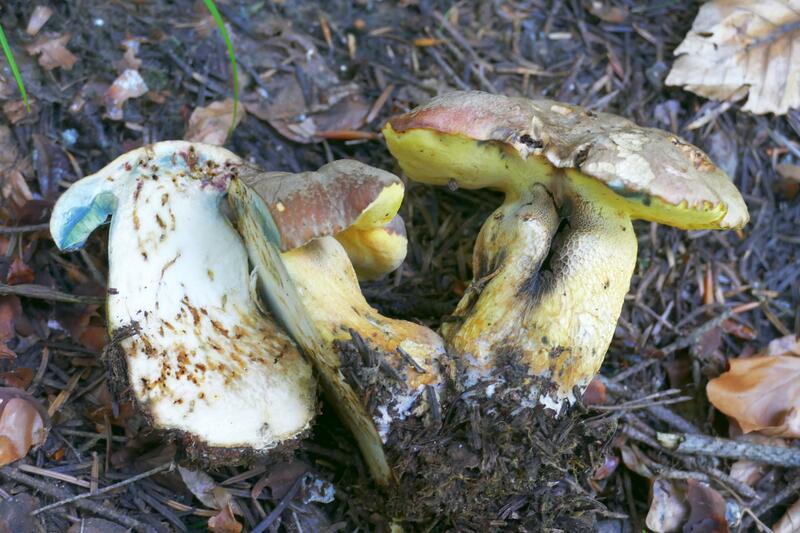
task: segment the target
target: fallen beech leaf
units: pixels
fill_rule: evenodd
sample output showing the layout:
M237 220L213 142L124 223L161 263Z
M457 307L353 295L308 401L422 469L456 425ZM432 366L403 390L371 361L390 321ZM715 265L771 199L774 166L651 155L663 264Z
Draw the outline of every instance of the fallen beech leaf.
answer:
M31 448L44 442L47 433L45 423L46 417L44 408L33 397L21 390L10 388L0 388L0 466L4 466L25 456Z
M797 533L800 529L800 500L797 500L786 512L784 515L772 528L773 533Z
M6 280L9 285L24 284L34 283L34 272L21 258L17 257L12 261Z
M755 430L768 435L795 438L800 437L800 357L784 356L758 356L742 359L734 359L730 361L730 370L709 382L707 386L707 394L710 401L716 408L735 419L746 434Z
M726 503L724 499L717 491L706 484L690 478L687 482L688 487L687 498L690 508L690 515L682 531L689 533L728 533L729 530L725 516L726 512Z
M38 5L32 13L25 31L31 36L35 37L47 21L49 20L53 13L52 9L46 6Z
M108 118L115 120L123 120L123 105L128 99L140 97L148 91L148 87L143 79L137 70L130 69L126 69L114 81L105 94L105 102Z
M214 102L207 106L198 108L192 112L184 139L190 141L218 145L224 144L233 119L233 99L228 98L222 101ZM243 105L238 105L236 116L233 126L235 128L245 116L245 110Z
M681 526L689 515L689 506L686 501L686 487L679 482L658 478L653 484L651 492L651 503L646 519L646 526L655 533L671 533L680 531Z
M242 526L234 517L230 505L228 505L216 515L210 518L208 522L208 527L211 532L216 533L240 533L242 530Z
M667 85L679 85L692 92L712 99L725 100L734 96L737 92L749 90L749 97L743 109L758 114L770 113L785 114L789 108L800 107L800 84L796 76L800 67L800 31L797 26L800 21L800 3L796 0L713 0L701 6L691 29L675 52L678 57L666 79Z
M76 56L71 53L66 47L72 36L71 34L57 34L48 32L40 36L32 43L26 46L26 51L32 55L39 55L39 64L46 70L52 70L56 68L62 68L66 70L71 70L77 60Z

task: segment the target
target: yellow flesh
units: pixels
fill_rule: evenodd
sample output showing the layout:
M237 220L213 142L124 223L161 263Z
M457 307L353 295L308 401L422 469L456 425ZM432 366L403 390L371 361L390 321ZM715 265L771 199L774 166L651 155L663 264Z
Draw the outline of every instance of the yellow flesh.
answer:
M637 245L630 218L648 209L648 217L699 215L652 200L649 207L616 194L596 180L575 171L557 169L541 157L520 158L513 150L497 143L480 142L420 129L396 135L388 125L384 131L390 149L411 180L442 185L453 179L463 188L493 187L506 193L505 203L485 222L476 242L473 259L475 279L454 313L456 320L445 324L441 331L451 347L466 363L468 385L514 362L522 362L532 376L548 378L556 389L552 395L539 397L540 402L557 409L565 399L573 400L573 387L585 387L599 369L614 332L635 264ZM568 224L562 234L553 239L563 214ZM533 395L548 391L537 390L531 383Z
M398 268L405 258L407 250L407 238L402 235L389 231L383 226L372 228L363 229L356 226L352 226L344 231L335 235L336 240L344 247L360 280L370 280L378 278Z
M387 123L383 132L390 150L398 160L403 171L414 180L435 185L446 185L451 178L456 179L461 187L471 189L488 187L503 191L508 195L507 201L513 201L516 194L527 189L534 182L542 182L553 192L571 189L590 201L596 200L625 212L633 219L642 219L686 229L716 229L727 210L723 204L707 205L702 209L689 209L685 202L676 206L656 197L634 196L622 196L600 181L574 169L558 169L543 157L533 156L523 160L513 147L502 143L487 141L477 141L461 136L441 133L425 129L413 129L400 133L396 132Z

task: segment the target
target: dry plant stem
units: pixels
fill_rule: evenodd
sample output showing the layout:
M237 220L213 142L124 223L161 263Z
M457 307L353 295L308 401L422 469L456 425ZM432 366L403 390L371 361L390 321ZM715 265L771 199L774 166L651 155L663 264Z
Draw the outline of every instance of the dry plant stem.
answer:
M155 533L156 530L150 526L132 518L125 514L94 501L82 499L73 502L77 507L114 521L140 532L147 533ZM64 499L72 497L69 491L59 488L52 483L45 482L30 476L23 474L13 467L8 466L0 468L0 475L16 482L29 486L50 497Z
M681 454L703 455L736 459L744 459L789 468L800 468L800 450L789 448L729 440L701 435L660 433L656 434L658 442L666 449Z
M85 296L78 296L54 290L44 286L31 284L8 285L0 283L0 296L5 295L13 295L36 299L66 303L87 304L103 304L105 299L101 297Z
M173 470L175 465L173 462L169 462L142 473L105 487L94 492L89 492L76 495L42 507L32 512L33 515L84 499L101 495L164 471L169 471Z

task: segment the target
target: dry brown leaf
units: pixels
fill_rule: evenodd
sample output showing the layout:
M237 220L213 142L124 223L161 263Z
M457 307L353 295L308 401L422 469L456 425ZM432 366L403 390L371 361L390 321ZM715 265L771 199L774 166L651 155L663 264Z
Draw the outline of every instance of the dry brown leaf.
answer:
M679 85L692 92L712 99L725 100L749 92L748 100L743 109L758 114L770 113L784 114L791 108L800 107L800 0L712 0L701 7L691 29L675 52L678 57L665 81L669 85Z
M726 519L726 503L723 497L717 491L706 484L690 478L687 482L688 487L687 498L690 508L690 515L682 531L697 533L728 533L729 529Z
M800 337L793 335L788 335L771 341L768 346L766 354L771 356L776 355L795 355L800 356Z
M148 87L143 79L137 70L129 69L125 69L115 80L105 93L105 102L108 118L115 120L123 120L123 105L128 99L140 97L148 91Z
M23 391L11 388L1 388L0 393L0 466L4 466L25 456L32 447L43 443L46 437L46 431L44 410L35 399Z
M26 51L32 55L39 55L39 64L46 70L52 70L56 68L62 68L66 70L71 70L77 60L76 56L71 53L66 47L72 36L71 34L56 34L48 32L42 35L29 45L26 46Z
M25 32L35 37L44 25L50 18L53 14L53 10L46 6L39 5L34 10L30 18Z
M35 275L33 270L20 258L16 256L11 264L8 272L6 281L8 285L25 284L33 283Z
M800 357L775 355L777 356L758 356L742 359L734 359L730 361L730 370L709 382L707 386L707 395L713 405L727 415L735 419L745 433L756 431L769 435L795 438L800 437Z
M206 507L219 510L224 510L229 507L232 500L231 494L225 489L217 485L215 481L208 474L201 470L194 470L178 466L178 471L183 481L186 486L198 500L202 502Z
M213 533L240 533L242 530L242 526L234 517L230 505L228 505L216 515L210 518L208 522L208 528Z
M680 531L682 525L689 515L689 506L686 501L686 490L684 485L658 477L653 484L651 494L652 494L650 506L646 519L646 526L655 533L671 533Z
M218 145L224 144L233 119L233 100L229 98L218 102L214 102L207 106L198 108L192 112L184 139L190 141ZM238 105L234 125L235 128L245 116L244 105Z
M800 532L800 500L797 500L786 512L784 515L772 528L773 533L795 533Z

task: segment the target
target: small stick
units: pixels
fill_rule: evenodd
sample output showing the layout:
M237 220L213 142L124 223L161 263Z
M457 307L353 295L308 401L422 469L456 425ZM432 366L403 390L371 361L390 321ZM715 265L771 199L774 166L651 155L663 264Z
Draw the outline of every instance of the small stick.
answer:
M8 285L0 283L0 295L14 295L36 299L68 303L87 304L101 304L106 300L102 297L86 296L78 296L62 292L40 285L30 284Z
M788 468L795 468L800 467L800 450L775 446L749 443L701 435L685 434L674 434L657 432L657 441L667 449L675 452L684 454L703 455L736 459L746 459L757 462Z
M40 224L17 226L0 226L0 234L16 234L32 232L44 230L49 229L49 223L44 223Z
M125 514L114 510L97 502L85 500L79 500L74 503L79 507L85 510L114 521L140 532L149 533L155 532L154 528L128 516ZM0 475L16 482L29 486L46 495L55 498L68 498L71 493L50 483L42 481L22 473L10 466L0 467Z
M298 492L305 477L305 475L298 477L298 478L286 494L267 517L258 524L256 526L252 531L252 533L262 533L268 529L280 516L297 493Z
M170 471L174 469L174 462L169 462L142 473L119 482L105 487L94 492L88 492L72 496L34 510L31 514L35 516L40 513L49 510L71 503L77 502L87 498L104 494L166 470Z

